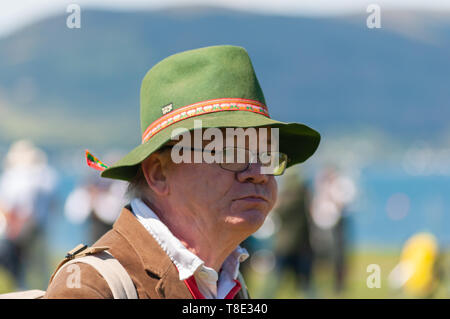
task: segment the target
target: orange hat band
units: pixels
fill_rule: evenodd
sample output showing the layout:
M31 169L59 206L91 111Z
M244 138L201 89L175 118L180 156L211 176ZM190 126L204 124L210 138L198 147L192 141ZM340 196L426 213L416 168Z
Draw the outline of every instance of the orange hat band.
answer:
M189 118L209 113L228 111L246 111L261 114L270 118L268 111L266 106L258 101L238 98L224 98L222 99L208 100L182 107L161 117L149 125L142 135L142 144L148 141L153 136L161 130L179 121Z

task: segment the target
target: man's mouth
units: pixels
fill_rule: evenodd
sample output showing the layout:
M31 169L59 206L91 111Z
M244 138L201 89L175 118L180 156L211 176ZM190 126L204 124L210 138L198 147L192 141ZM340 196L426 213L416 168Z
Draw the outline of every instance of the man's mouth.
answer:
M259 195L248 195L250 196L246 196L236 199L239 200L243 200L255 202L260 202L264 201L268 202L267 198L264 197Z

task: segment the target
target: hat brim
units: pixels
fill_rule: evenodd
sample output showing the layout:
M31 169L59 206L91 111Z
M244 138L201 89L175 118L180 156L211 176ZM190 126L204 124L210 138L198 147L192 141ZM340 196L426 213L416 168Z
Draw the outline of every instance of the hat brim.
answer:
M279 150L288 155L289 160L288 167L306 161L316 150L320 142L320 133L305 125L297 123L286 123L274 120L262 115L249 112L239 111L229 111L227 112L219 112L190 118L177 122L162 130L153 136L145 143L138 146L113 165L103 171L101 176L107 178L129 181L136 175L138 169L138 165L149 156L170 140L172 131L177 128L184 128L190 131L194 129L194 120L202 120L202 128L221 127L240 127L244 128L253 127L261 127L265 126L270 127L279 128Z

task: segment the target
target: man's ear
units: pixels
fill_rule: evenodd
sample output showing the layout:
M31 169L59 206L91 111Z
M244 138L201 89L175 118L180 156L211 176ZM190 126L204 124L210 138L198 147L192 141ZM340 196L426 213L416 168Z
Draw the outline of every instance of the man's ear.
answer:
M144 160L141 164L143 173L147 182L148 186L154 194L161 196L168 195L169 189L167 182L167 178L165 162L165 158L159 153L154 153Z

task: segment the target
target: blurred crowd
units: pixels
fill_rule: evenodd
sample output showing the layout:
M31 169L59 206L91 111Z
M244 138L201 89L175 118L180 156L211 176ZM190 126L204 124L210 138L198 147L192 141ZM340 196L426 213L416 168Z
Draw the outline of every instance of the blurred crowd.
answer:
M348 284L349 258L352 229L350 208L358 194L357 182L332 165L324 167L310 179L305 179L298 170L287 171L279 181L280 189L277 203L262 227L242 244L249 250L251 257L241 267L246 278L259 277L258 298L279 298L286 276L298 293L287 297L292 298L320 298L320 284L316 278L319 270L326 273L336 296L343 296ZM50 255L52 247L47 238L49 220L60 214L70 225L83 225L89 233L89 238L84 238L85 244L92 244L111 228L122 207L128 203L125 195L127 186L125 182L103 179L96 174L89 175L76 184L64 198L58 198L61 176L49 163L46 153L28 140L20 140L11 145L6 153L1 155L2 167L0 178L0 291L4 278L10 278L16 290L45 288L54 265ZM406 242L397 264L389 274L389 285L393 296L432 297L444 275L440 261L440 249L434 236L428 233L418 233ZM31 272L38 280L31 283L27 278ZM365 278L361 278L361 282L365 283Z
M49 241L49 224L50 218L58 218L57 214L62 214L67 222L73 225L84 225L89 236L82 239L85 244L92 244L111 228L121 209L126 203L125 197L126 183L118 181L103 179L96 175L89 175L71 190L66 198L59 198L60 177L56 169L49 164L46 153L27 140L21 140L12 144L3 159L3 167L0 177L0 273L4 275L0 281L6 277L11 279L16 290L36 288L45 289L54 266L50 263L52 245ZM29 279L31 273L34 280Z
M331 287L332 293L327 295L340 298L350 297L344 293L349 285L350 253L352 249L352 213L350 207L358 195L356 182L332 164L322 168L310 182L297 171L288 171L283 177L277 203L273 210L260 230L243 243L250 252L250 261L245 265L244 272L248 274L256 273L260 279L256 298L322 298L324 294L319 291L324 286ZM398 258L398 263L390 271L387 279L388 293L385 298L394 297L433 298L445 281L445 265L442 251L435 236L427 232L417 232L406 241ZM371 276L366 272L357 280L361 288ZM284 293L286 282L291 283L290 294ZM444 287L446 297L450 296L449 289ZM350 298L361 297L352 294ZM374 288L367 284L366 289Z
M356 192L355 184L350 178L339 173L335 167L329 166L320 171L312 182L305 181L298 172L294 171L287 172L283 179L276 206L263 227L253 236L244 243L252 256L249 266L245 270L251 272L251 268L262 273L268 273L274 271L277 275L272 277L265 286L262 292L263 297L273 298L281 288L280 284L284 275L288 273L294 276L294 280L299 292L303 290L304 296L311 298L318 297L313 280L315 267L324 267L332 274L334 290L338 294L344 290L347 267L348 231L348 215L346 211L347 207L354 199ZM269 232L267 225L276 224L270 228Z

